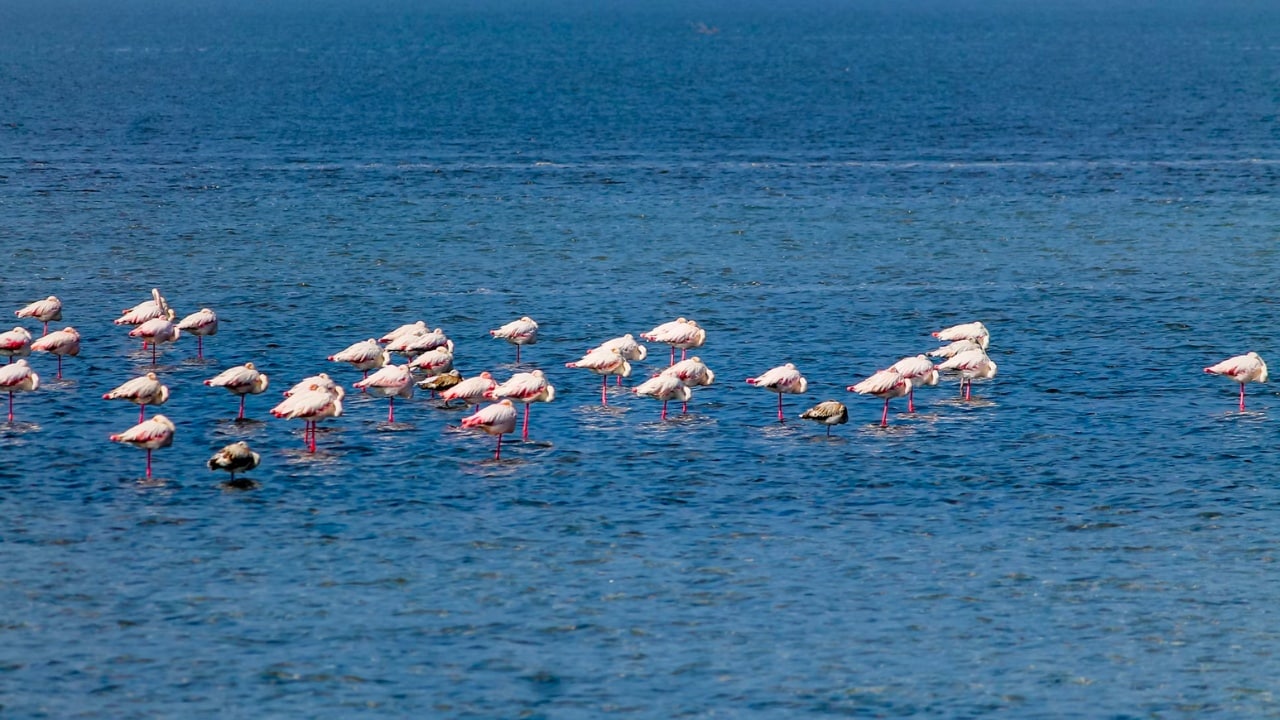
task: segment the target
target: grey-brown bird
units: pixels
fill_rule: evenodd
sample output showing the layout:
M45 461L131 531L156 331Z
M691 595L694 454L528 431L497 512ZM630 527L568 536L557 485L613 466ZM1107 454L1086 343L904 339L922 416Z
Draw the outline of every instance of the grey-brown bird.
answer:
M207 464L210 470L223 470L231 473L231 485L236 483L235 474L251 471L259 466L261 457L259 453L252 451L247 443L243 440L226 446L217 452L209 459Z
M462 377L460 372L454 368L446 372L428 377L416 384L420 388L439 393L449 389L462 382Z
M846 406L839 401L829 400L820 403L801 414L799 418L811 420L827 426L827 436L831 435L831 426L848 423L848 412Z

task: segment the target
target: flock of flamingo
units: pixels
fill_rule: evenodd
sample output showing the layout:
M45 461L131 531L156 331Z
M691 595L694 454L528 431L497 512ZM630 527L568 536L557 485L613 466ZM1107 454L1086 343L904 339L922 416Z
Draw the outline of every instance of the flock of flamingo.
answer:
M515 431L518 415L514 404L524 404L522 438L528 439L530 404L555 400L556 392L541 369L517 373L500 384L487 370L465 380L453 366L454 343L439 329L417 320L328 356L328 361L349 364L364 375L352 388L389 401L388 423L395 422L395 398L411 398L415 387L437 393L446 404L457 400L476 410L461 422L463 428L497 436L495 459L501 459L502 437ZM994 378L998 367L988 354L991 334L982 322L968 322L933 332L933 337L949 343L926 353L905 357L846 390L883 399L880 426L887 426L890 400L907 396L907 412L915 413L914 392L917 387L938 385L942 374L958 375L962 399L970 400L973 380ZM0 392L8 392L8 423L14 423L14 394L38 390L41 380L26 358L34 352L57 357L57 378L62 379L62 358L80 353L80 334L71 326L50 333L48 324L62 319L62 302L54 295L16 310L15 316L44 324L39 338L22 326L0 334L0 354L9 359L0 369ZM694 321L680 317L639 335L643 341L670 346L670 365L631 390L637 395L662 401L661 420L667 420L669 401L678 400L685 413L694 389L712 384L716 374L689 351L704 346L707 332ZM159 345L176 342L183 332L197 337L197 357L203 360L203 338L218 333L218 315L206 307L181 319L157 289L151 290L151 299L123 311L114 324L134 327L128 334L150 347L155 368ZM104 394L102 399L131 401L139 406L138 423L108 439L147 450L146 478L152 477L152 451L172 445L175 423L160 413L147 420L145 407L164 405L170 394L155 372L147 372ZM309 452L316 452L317 423L342 416L345 390L325 372L301 380L283 393L284 399L269 411L274 417L304 421L304 442ZM647 348L630 333L602 343L565 367L584 369L601 376L601 404L607 406L610 377L619 384L632 374L632 363L647 358ZM204 382L209 387L220 387L239 397L238 421L245 419L245 397L267 391L269 378L250 362L229 368ZM808 381L791 362L746 379L747 384L778 394L777 421L785 422L783 395L806 393ZM1245 384L1267 381L1267 367L1257 353L1250 352L1205 368L1204 372L1227 377L1240 384L1239 408L1245 410ZM208 460L209 469L228 471L236 484L235 475L255 469L262 458L243 441L222 448ZM524 316L489 332L515 346L518 364L522 346L537 342L538 323ZM849 421L846 405L828 399L798 416L830 428ZM392 354L405 357L403 364L393 364Z

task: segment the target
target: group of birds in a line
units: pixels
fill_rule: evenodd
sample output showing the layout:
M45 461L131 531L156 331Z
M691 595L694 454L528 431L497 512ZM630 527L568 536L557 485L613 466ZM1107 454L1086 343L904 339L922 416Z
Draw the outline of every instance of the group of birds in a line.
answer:
M415 386L438 394L446 404L456 399L477 410L462 421L462 428L482 431L498 438L495 459L501 458L502 436L515 432L517 402L525 405L522 435L527 440L530 404L555 400L555 390L541 370L517 373L501 384L487 371L465 380L453 366L454 343L441 331L418 321L350 346L327 360L350 364L364 375L353 387L372 396L389 399L388 423L394 423L395 399L412 397ZM972 380L994 378L998 367L988 354L990 335L983 322L968 322L931 333L948 344L926 353L907 356L846 390L884 400L880 426L887 426L890 400L908 397L908 412L915 412L914 392L917 387L938 385L942 372L958 374L963 399L970 400ZM0 352L10 363L0 368L0 391L9 393L8 422L13 423L13 394L39 389L39 376L24 359L33 352L48 352L58 358L58 378L62 377L62 357L80 353L80 334L70 327L50 333L47 324L62 318L62 304L55 295L18 309L15 315L44 323L43 335L36 339L22 326L0 334ZM669 401L678 400L686 413L693 389L712 384L716 374L697 357L688 357L688 351L703 346L707 332L694 321L680 318L639 334L642 340L670 346L670 365L633 389L634 394L663 401L661 419L666 420ZM157 288L152 290L151 299L123 311L114 324L135 327L128 334L151 348L154 367L158 345L175 342L184 331L198 338L197 358L203 358L203 337L218 333L218 316L207 307L180 320ZM106 392L102 398L139 404L139 423L109 439L147 450L147 478L151 477L151 451L171 445L176 426L162 414L146 419L146 405L164 405L170 392L153 371ZM323 371L294 384L270 413L277 418L304 420L304 441L309 452L315 452L318 422L342 416L345 390ZM607 406L610 376L619 384L632 373L631 362L646 359L648 349L629 334L602 343L565 367L585 369L601 376L601 404ZM227 369L203 384L226 389L241 398L237 420L245 419L245 396L265 392L270 380L250 362ZM778 421L785 422L783 395L806 393L808 381L791 362L745 380L749 384L778 394ZM1204 372L1226 376L1240 383L1240 409L1244 409L1245 383L1267 381L1266 364L1252 351L1206 368ZM242 441L219 450L208 462L210 468L239 473L256 468L261 458ZM515 345L518 364L522 346L537 343L538 323L526 316L490 331L490 335ZM849 421L845 404L829 399L799 415L830 428ZM391 362L392 353L404 355L408 361L398 365Z

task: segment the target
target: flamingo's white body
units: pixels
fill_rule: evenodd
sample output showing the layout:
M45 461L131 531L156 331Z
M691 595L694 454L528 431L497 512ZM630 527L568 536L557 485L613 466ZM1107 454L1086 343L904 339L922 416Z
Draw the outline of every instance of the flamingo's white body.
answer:
M664 421L667 417L667 408L669 400L676 399L686 404L691 396L691 389L676 376L663 373L650 378L633 390L637 395L661 400L663 404L660 419Z
M971 397L972 379L989 379L995 377L997 373L997 364L981 349L963 351L935 367L939 372L958 372L961 377L961 387L964 399L968 401Z
M940 340L949 341L970 340L980 345L983 350L989 348L989 331L982 322L970 322L949 327L933 333L932 336Z
M165 317L151 319L139 325L133 330L129 332L129 337L140 338L146 343L150 343L153 353L153 366L157 362L157 345L164 343L173 343L180 337L181 331L173 321L176 316L171 308Z
M304 421L304 438L309 452L316 452L316 427L318 422L325 419L339 417L343 414L342 398L346 395L342 387L324 388L314 383L307 388L293 393L271 410L273 416L284 419L300 419Z
M422 371L429 376L437 375L451 370L453 366L454 354L451 347L439 347L418 355L409 364L411 368Z
M646 333L641 333L640 337L645 340L671 346L671 355L670 364L675 365L675 349L682 349L682 361L687 355L687 350L700 347L705 343L706 333L695 321L681 317L673 321L659 325Z
M478 406L483 403L488 393L497 387L498 383L494 380L490 372L484 371L480 375L462 380L440 394L441 398L446 404L453 400L461 400L468 406Z
M380 343L390 343L405 335L424 334L428 331L427 325L425 321L419 320L414 323L402 325L387 333L378 339Z
M33 302L16 311L15 315L20 318L31 318L43 324L43 334L48 334L48 322L62 320L62 303L58 297L51 295L44 299Z
M522 439L528 440L528 427L531 404L535 402L552 402L555 398L555 389L546 378L544 372L540 370L516 374L490 391L487 397L494 400L508 399L525 404L524 418L522 425Z
M327 373L321 373L305 378L287 390L283 392L283 396L287 398L295 394L311 389L311 385L315 385L317 389L334 392L338 386Z
M607 396L608 376L626 377L630 376L632 368L628 361L622 356L617 348L603 349L598 348L588 353L577 361L566 363L566 367L586 369L602 376L602 405L607 406Z
M139 423L122 433L110 435L109 440L130 445L147 450L147 459L146 476L149 480L152 476L151 459L153 450L170 446L172 444L175 431L175 424L162 414L157 414L153 418Z
M103 395L103 400L125 400L139 405L139 424L145 420L145 405L161 405L168 401L170 394L169 388L162 384L155 372L150 372L145 375L130 380Z
M528 316L524 316L518 319L505 324L498 328L489 331L493 337L503 339L515 345L517 350L516 363L521 362L520 349L523 345L531 345L536 343L539 328L538 323Z
M388 344L388 350L400 352L412 358L427 352L442 348L452 351L455 345L445 334L442 329L437 328L429 332L404 336Z
M887 421L889 401L894 398L906 396L912 391L913 381L904 377L895 369L885 369L877 372L868 378L854 385L846 387L848 391L866 395L872 395L884 400L884 408L882 413L881 426L887 426Z
M10 362L15 358L27 357L31 352L32 334L23 327L16 327L11 330L0 334L0 355L8 357Z
M925 354L918 355L902 358L889 368L898 372L903 378L912 381L908 394L908 412L915 412L914 403L914 391L916 387L937 385L940 379L939 373L934 365Z
M1241 411L1245 410L1245 385L1250 382L1258 382L1265 383L1268 379L1268 372L1266 364L1256 352L1251 351L1245 354L1233 357L1204 369L1205 373L1227 377L1240 384L1239 407Z
M798 416L802 419L808 419L826 426L828 437L831 433L831 426L847 423L848 419L847 407L839 401L829 400L818 404Z
M748 384L778 393L778 418L780 422L785 422L782 394L801 394L807 392L807 379L803 377L794 364L787 363L781 366L775 367L756 377L745 379Z
M368 377L368 372L384 366L390 361L390 354L373 338L353 344L341 351L328 357L328 361L348 363L363 373L363 377Z
M152 319L168 317L170 308L167 302L157 289L153 288L151 292L152 299L122 311L122 315L113 322L117 325L140 325Z
M512 433L515 428L517 413L510 399L504 399L496 403L486 406L476 413L463 419L462 427L466 429L478 429L488 434L497 436L497 449L495 453L495 460L500 459L502 440L502 435Z
M926 356L938 358L950 358L962 352L970 350L984 350L983 345L970 339L965 339L952 342L928 352Z
M414 380L409 364L402 365L386 365L368 377L355 383L354 387L366 391L375 397L385 397L389 399L389 406L388 423L394 423L394 398L399 397L407 399L413 397L414 387Z
M697 355L678 362L663 370L660 374L674 377L690 388L709 386L714 382L715 374ZM687 411L687 400L682 407L682 413Z
M240 397L239 411L236 420L244 419L245 397L249 394L259 394L265 391L269 385L269 379L267 375L258 371L252 362L248 362L243 365L229 368L210 379L204 381L205 385L213 387L222 387Z
M55 331L33 341L30 349L35 352L47 352L54 355L58 358L57 378L62 379L62 357L67 356L77 356L80 351L80 334L72 327L66 327L61 330Z
M203 308L198 311L186 316L177 324L177 328L181 331L189 333L197 338L198 348L197 357L203 360L203 337L216 335L218 328L218 319L216 313L208 308Z
M7 422L12 423L14 419L13 408L13 395L18 392L29 392L39 389L40 381L38 374L31 368L25 359L20 359L15 362L0 367L0 392L6 392L9 397Z

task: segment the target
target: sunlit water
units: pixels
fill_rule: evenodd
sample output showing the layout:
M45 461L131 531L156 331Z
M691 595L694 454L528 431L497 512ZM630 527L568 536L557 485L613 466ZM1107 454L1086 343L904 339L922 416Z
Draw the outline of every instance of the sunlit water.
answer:
M1254 384L1242 413L1234 385L1200 368L1250 349L1272 356L1277 265L1276 8L1240 3L1147 7L809 3L792 10L704 3L623 8L365 5L125 4L109 9L69 3L0 10L0 307L10 310L56 292L85 345L55 381L52 357L32 357L45 386L15 399L16 424L0 426L0 705L13 717L794 717L803 715L1077 717L1274 715L1280 644L1274 616L1276 393ZM533 406L531 442L508 441L496 462L492 438L456 429L464 413L420 394L386 427L386 402L354 395L306 454L300 425L268 417L283 388L323 370L350 386L360 375L324 357L417 318L450 333L463 374L543 368L559 391L555 403ZM709 332L699 354L718 374L681 415L660 423L660 404L614 388L602 408L599 377L563 366L598 342L678 317L696 318ZM154 456L155 479L142 481L146 453L106 441L136 421L136 407L99 398L152 363L112 320L155 286L184 314L208 305L223 318L200 363L189 338L160 351L178 438ZM914 416L896 402L883 430L879 402L843 389L896 359L936 347L929 331L977 318L990 326L1000 374L964 403L953 380L919 392ZM203 465L214 449L244 439L263 455L254 490L233 491ZM236 398L200 382L245 360L271 375L271 390L247 400L251 422L235 423ZM810 378L809 394L785 399L788 422L776 423L776 397L742 381L789 360ZM543 325L522 363L486 331L527 313ZM852 419L832 433L795 417L824 398L846 401ZM653 345L631 384L664 366L667 349Z

